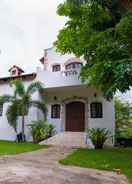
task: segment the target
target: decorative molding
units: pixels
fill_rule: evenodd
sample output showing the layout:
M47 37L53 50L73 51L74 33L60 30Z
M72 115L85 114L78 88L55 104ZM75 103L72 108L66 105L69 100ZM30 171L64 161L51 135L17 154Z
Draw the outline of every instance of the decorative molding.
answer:
M73 96L74 97L67 98L62 101L62 103L66 104L71 102L74 101L72 102L79 101L80 101L84 103L89 100L88 99L88 98L83 97Z
M79 58L73 57L69 59L64 63L64 66L68 64L76 62L79 63L83 63L83 61Z

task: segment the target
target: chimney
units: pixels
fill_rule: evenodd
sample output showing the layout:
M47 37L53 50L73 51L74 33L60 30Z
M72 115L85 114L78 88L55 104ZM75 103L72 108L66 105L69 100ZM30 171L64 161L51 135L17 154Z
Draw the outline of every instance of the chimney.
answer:
M44 55L40 60L41 64L43 65L43 69L46 70L47 70L48 66L48 60L47 53L47 49L44 50Z

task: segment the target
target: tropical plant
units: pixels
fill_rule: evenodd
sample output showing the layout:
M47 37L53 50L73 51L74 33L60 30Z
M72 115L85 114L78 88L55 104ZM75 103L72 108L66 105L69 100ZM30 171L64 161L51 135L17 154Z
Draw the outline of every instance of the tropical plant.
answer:
M119 129L117 128L129 127L130 123L130 122L132 119L131 115L130 114L130 110L131 104L128 102L123 102L117 97L115 97L114 100L115 112L115 116L116 128Z
M117 91L124 93L129 90L132 85L132 20L132 4L131 0L66 0L61 4L58 7L57 13L61 16L66 16L67 20L65 25L60 31L55 45L58 51L62 53L74 53L78 57L84 57L87 63L86 65L82 67L81 73L80 75L82 80L85 84L95 86L101 90L107 99L111 99ZM129 11L127 7L130 7Z
M120 128L116 130L116 135L115 133L116 139L122 138L127 139L131 138L132 140L132 128Z
M39 143L39 142L52 136L53 131L54 129L53 125L49 124L47 121L40 120L38 121L34 121L30 124L28 126L31 132L33 138L33 142L35 143Z
M8 108L6 114L9 124L13 127L16 132L17 132L17 121L19 116L23 117L22 118L22 134L23 140L24 142L25 132L25 117L28 113L31 106L33 106L39 109L43 112L44 117L46 120L46 114L47 110L46 105L44 100L40 101L34 100L32 98L33 93L37 92L35 91L41 92L43 89L42 85L40 82L36 82L38 81L31 83L26 89L25 87L22 81L23 80L18 79L11 82L11 86L14 90L14 94L12 96L10 95L4 95L0 97L0 104L9 103Z
M87 129L87 135L91 140L95 147L95 149L102 149L106 140L107 140L110 133L106 128L101 128L103 129L99 128L94 128L90 129Z

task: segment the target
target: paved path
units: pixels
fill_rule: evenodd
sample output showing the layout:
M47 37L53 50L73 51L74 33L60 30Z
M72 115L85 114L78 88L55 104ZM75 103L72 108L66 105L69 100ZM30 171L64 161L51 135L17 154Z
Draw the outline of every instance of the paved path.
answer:
M34 152L21 154L14 156L12 156L0 157L0 184L127 184L126 178L123 176L114 174L116 173L100 171L89 169L85 169L77 167L63 166L58 163L58 160L63 158L66 154L69 154L72 150L67 148L51 147L50 148L36 151Z

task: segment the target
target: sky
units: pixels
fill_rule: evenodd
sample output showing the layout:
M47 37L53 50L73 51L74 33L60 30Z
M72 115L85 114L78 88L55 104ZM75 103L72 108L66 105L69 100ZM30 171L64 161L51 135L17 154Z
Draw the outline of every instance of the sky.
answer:
M43 55L44 49L51 47L53 43L56 39L59 29L61 29L65 23L65 17L60 17L56 14L57 6L64 0L0 0L0 64L1 62L0 71L0 77L3 77L9 75L8 70L12 65L17 65L24 69L25 73L30 73L36 71L36 67L41 65L39 60ZM120 97L124 100L128 100L132 102L132 90L126 94L122 96L120 93Z
M0 51L1 49L0 56L0 60L1 64L0 71L0 77L8 75L8 70L11 66L15 64L23 68L26 73L37 70L35 69L39 64L39 60L43 55L43 50L52 46L52 44L56 39L57 34L59 29L63 26L65 22L65 18L60 17L56 14L56 10L59 3L63 2L63 0L6 0L0 0Z

